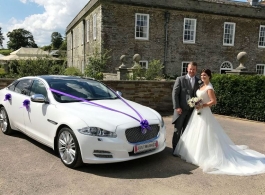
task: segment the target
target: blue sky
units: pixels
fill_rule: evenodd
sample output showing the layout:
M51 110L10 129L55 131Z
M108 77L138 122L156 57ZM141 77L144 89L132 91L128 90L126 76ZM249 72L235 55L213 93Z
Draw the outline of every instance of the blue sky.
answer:
M6 48L6 42L9 40L6 36L7 33L12 31L13 29L22 28L29 31L33 34L34 39L38 46L50 45L51 41L51 36L52 32L60 32L64 37L65 33L65 30L67 26L84 6L90 1L88 0L0 0L0 27L2 27L2 32L5 37L3 46ZM248 1L246 0L237 0L240 1Z
M6 36L6 34L14 29L23 28L27 30L33 34L34 39L38 46L50 45L51 41L51 34L54 32L60 32L64 37L66 27L89 1L90 0L0 0L0 27L2 27L2 32L5 38L3 46L6 48L6 42L9 40Z

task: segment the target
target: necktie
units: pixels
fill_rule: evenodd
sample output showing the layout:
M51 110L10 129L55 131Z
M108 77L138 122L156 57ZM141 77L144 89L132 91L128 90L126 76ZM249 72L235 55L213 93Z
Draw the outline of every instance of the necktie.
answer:
M191 76L190 81L192 88L194 88L194 77L192 77Z

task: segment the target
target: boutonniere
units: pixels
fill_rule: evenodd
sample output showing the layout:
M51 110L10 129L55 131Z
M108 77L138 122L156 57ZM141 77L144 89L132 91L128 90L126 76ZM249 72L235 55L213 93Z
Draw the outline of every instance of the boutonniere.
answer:
M200 86L204 83L203 82L202 80L198 80L199 87Z

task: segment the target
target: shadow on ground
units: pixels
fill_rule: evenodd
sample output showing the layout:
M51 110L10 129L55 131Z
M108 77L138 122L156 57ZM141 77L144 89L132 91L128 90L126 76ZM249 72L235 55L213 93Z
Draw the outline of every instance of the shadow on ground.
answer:
M132 179L155 178L163 178L172 177L181 174L192 174L193 170L199 168L191 164L187 163L179 158L172 156L172 148L166 147L165 150L157 154L134 160L124 162L105 164L84 164L83 166L76 169L78 171L92 174L105 177L127 179ZM15 132L12 136L27 140L28 141L43 150L53 155L60 161L60 159L56 153L50 148L38 142L19 132Z

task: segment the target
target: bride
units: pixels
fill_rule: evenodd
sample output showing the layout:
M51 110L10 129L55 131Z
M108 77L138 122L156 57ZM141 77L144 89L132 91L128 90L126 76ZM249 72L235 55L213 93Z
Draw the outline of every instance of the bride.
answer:
M210 109L211 106L216 104L216 99L213 87L210 82L211 76L211 71L207 69L201 71L201 79L204 84L196 93L197 97L202 98L203 104L196 108L200 110L200 115L196 114L198 110L194 109L188 124L176 147L174 154L179 156L188 162L196 165L203 169L204 172L214 174L240 175L241 176L265 173L265 155L262 154L253 150L248 149L247 146L239 146L234 144L226 134L223 129L214 117Z

